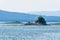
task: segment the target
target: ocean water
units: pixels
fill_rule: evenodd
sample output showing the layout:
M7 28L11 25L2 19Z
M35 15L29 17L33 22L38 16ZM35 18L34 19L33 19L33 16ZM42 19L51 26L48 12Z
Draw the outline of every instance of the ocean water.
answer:
M13 25L15 26L11 25L5 25L1 24L3 25L0 24L0 40L60 40L60 25L53 25L41 26L36 26L30 25L32 26L27 25L29 26L25 26Z

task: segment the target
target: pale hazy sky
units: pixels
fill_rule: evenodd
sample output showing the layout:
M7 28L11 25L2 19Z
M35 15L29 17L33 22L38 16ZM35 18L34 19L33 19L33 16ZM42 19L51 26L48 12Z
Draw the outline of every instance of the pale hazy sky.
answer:
M0 10L15 11L18 12L29 12L42 11L60 11L60 0L0 0Z

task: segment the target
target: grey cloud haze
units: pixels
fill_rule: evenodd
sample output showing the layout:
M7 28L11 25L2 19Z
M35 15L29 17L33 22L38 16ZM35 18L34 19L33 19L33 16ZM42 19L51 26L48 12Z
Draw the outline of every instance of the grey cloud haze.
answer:
M29 12L42 11L58 11L56 10L60 11L60 0L0 0L0 10L15 11L18 12Z

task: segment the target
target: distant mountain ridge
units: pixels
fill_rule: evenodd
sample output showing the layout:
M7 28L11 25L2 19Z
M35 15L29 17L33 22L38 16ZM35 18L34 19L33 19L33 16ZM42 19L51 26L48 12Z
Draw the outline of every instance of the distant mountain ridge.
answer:
M11 12L0 10L0 22L3 22L14 21L26 22L30 22L28 21L33 22L38 19L36 18L41 15L28 14L26 13L21 13L15 12ZM60 16L43 16L47 22L60 22Z
M37 16L38 15L33 15L24 13L12 12L4 11L0 10L0 21L5 21L3 22L8 21L18 21L25 22L32 21L36 20Z

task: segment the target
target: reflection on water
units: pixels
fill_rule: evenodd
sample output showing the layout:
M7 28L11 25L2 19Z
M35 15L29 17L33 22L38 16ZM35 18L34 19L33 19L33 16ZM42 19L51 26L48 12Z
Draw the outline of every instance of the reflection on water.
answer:
M60 40L60 25L55 25L43 26L7 26L2 24L1 26L0 24L0 40Z

